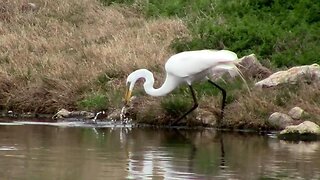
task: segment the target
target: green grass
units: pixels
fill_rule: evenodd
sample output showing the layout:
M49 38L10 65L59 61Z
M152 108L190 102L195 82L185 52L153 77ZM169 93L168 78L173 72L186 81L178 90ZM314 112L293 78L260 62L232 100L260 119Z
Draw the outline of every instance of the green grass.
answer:
M96 93L91 95L90 95L82 100L78 102L78 107L79 105L80 109L91 110L105 110L108 106L108 99L106 95L102 93Z
M183 114L189 110L192 106L192 98L187 97L182 94L171 95L168 97L164 98L161 102L161 106L163 110L164 110L166 114L174 118L180 117Z
M178 17L183 19L188 25L192 38L187 38L177 39L171 46L178 52L187 50L204 49L229 49L236 52L241 56L255 53L261 61L270 61L274 66L279 67L316 63L320 63L317 52L320 52L320 1L306 0L227 0L200 0L196 1L188 0L174 0L170 1L160 0L150 0L148 1L139 1L139 8L148 18L171 17ZM136 4L132 1L115 1L114 2L119 3Z

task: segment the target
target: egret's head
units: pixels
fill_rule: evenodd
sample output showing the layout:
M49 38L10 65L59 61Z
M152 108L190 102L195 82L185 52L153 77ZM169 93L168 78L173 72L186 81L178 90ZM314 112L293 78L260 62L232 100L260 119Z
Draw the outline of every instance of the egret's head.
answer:
M134 86L138 79L142 78L146 78L146 76L150 76L150 72L148 70L144 69L140 69L133 72L127 77L126 84L126 90L124 100L125 98L125 105L127 105L130 101L132 93Z

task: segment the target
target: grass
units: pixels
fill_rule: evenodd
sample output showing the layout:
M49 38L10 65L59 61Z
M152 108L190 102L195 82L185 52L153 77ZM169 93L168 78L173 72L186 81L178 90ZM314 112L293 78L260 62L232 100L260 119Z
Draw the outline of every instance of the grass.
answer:
M118 95L114 97L113 91L122 87L124 77L133 70L140 67L146 67L152 70L162 67L166 58L172 53L169 47L173 39L186 34L187 30L183 22L178 19L163 19L146 21L140 14L129 8L113 5L105 8L99 1L75 0L59 1L38 0L32 1L39 7L38 11L24 12L20 10L23 2L17 0L0 2L0 7L6 9L0 16L6 15L5 21L0 20L0 64L1 84L5 84L7 88L0 95L0 109L10 109L21 112L52 113L61 108L77 109L79 104L84 105L89 94L93 92L100 92L105 93L109 101L119 104L121 100Z
M144 15L150 19L157 19L165 17L179 17L187 23L191 36L184 37L175 39L171 46L176 52L198 49L229 49L236 52L240 57L249 54L254 53L263 64L271 64L273 69L305 64L320 63L317 53L320 49L320 37L317 31L320 26L320 20L319 11L320 3L308 0L304 1L282 1L278 0L270 1L261 0L255 1L249 0L235 1L237 0L224 1L220 0L212 1L208 0L194 1L183 1L179 0L165 1L150 0L148 1L140 1L130 2L133 6L138 8ZM311 97L303 98L306 103L301 103L301 97L296 92L310 91L305 89L307 86L292 87L288 88L283 87L270 91L271 96L257 90L250 95L244 91L240 81L225 84L228 94L227 100L230 108L226 110L228 114L226 118L233 120L238 118L238 124L230 123L240 128L246 126L266 128L265 121L272 112L277 111L287 111L290 104L300 104L305 108L316 114L318 108L309 109L316 101L309 101ZM168 100L163 100L162 107L169 114L185 107L187 103L181 103L178 99L185 98L189 92L185 88L181 88L174 92L174 98L177 103L176 105L171 101L172 97ZM195 85L198 92L198 96L207 104L211 103L220 104L219 100L214 99L220 92L211 88L209 84L203 83ZM315 92L309 92L313 97ZM315 91L318 88L311 88ZM225 126L228 126L228 120Z
M299 83L301 84L286 86L280 86L275 88L267 89L253 89L250 95L245 93L241 93L236 96L236 101L226 106L226 110L225 117L224 126L236 128L248 128L257 129L258 126L261 129L268 129L266 121L270 115L274 112L288 113L291 108L298 106L305 110L308 113L310 113L305 120L311 120L318 124L320 123L320 117L319 115L320 111L317 100L313 98L318 95L319 83L313 83L309 84L303 83ZM238 121L234 121L234 119L238 119Z
M173 118L178 118L181 116L191 108L193 103L192 98L190 100L189 97L184 97L180 95L171 95L170 97L166 98L164 98L161 102L161 108L165 111L167 115Z
M109 106L107 96L103 93L99 93L95 94L90 94L90 95L79 102L78 103L79 108L82 109L91 111L94 110L103 110L107 107Z
M229 0L231 1L213 0L174 0L170 1L156 0L103 0L99 1L79 0L33 0L39 9L32 11L21 11L25 1L17 0L0 1L0 110L13 110L17 112L54 113L61 108L72 110L83 109L93 111L103 110L121 107L125 78L132 71L139 68L147 68L154 72L158 88L164 79L164 62L173 54L181 51L207 48L214 49L229 49L241 56L255 53L262 64L271 64L272 69L283 68L294 65L320 63L317 54L320 50L319 23L319 3L309 0L301 1ZM252 94L248 93L242 81L237 80L225 82L221 81L216 82L227 90L227 102L224 126L238 128L266 128L265 121L270 114L275 111L287 112L293 106L299 106L306 110L314 120L318 121L320 97L317 84L301 84L295 87L281 87L264 91L252 88ZM186 86L175 90L169 97L155 98L145 96L139 81L134 93L139 96L139 107L135 115L136 119L147 122L153 120L161 124L185 112L193 104L189 90ZM221 103L221 92L205 82L194 85L199 101L199 108L213 114L219 111ZM250 87L257 80L253 79L248 81Z
M202 49L230 49L242 56L253 53L257 54L260 60L265 61L269 61L277 67L316 63L320 62L317 53L320 49L320 37L318 30L320 27L320 2L315 2L311 0L288 1L276 0L271 1L259 0L231 0L227 1L219 0L201 0L197 1L185 0L176 0L168 1L151 0L147 1L128 1L133 4L148 17L153 19L165 17L178 17L186 21L192 37L178 38L171 46L178 52L187 50ZM121 3L128 3L127 0Z

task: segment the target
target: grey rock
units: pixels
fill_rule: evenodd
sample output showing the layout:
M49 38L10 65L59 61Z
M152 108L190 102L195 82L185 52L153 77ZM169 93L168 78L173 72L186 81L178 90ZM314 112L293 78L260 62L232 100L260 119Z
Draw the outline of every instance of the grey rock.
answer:
M198 109L197 112L197 116L196 118L197 120L202 122L202 124L213 126L217 125L217 119L216 117L212 112L201 109Z
M281 139L288 140L305 140L309 141L312 140L316 140L320 139L320 126L310 121L303 121L305 122L298 124L300 125L294 125L288 126L283 130L279 133L278 137Z
M319 125L318 125L313 122L309 121L305 121L297 125L292 125L288 126L283 130L279 133L283 135L284 134L296 133L301 134L306 134L308 133L313 134L320 135L320 129Z
M62 108L63 109L61 109L51 118L54 119L61 119L66 118L70 115L70 111L67 110Z
M240 64L239 68L244 75L246 76L244 77L251 77L261 79L266 78L272 74L272 71L269 69L265 67L259 62L254 54L250 54L252 55L245 56L241 58L240 59Z
M295 107L291 109L288 113L289 116L295 120L301 119L302 115L304 114L304 110L302 108L298 107Z
M52 118L52 119L56 119L73 118L90 119L94 118L95 117L95 113L84 111L69 111L65 109L62 109L58 111Z
M271 75L267 78L260 81L255 84L255 86L260 87L272 87L277 86L283 84L296 84L297 82L306 81L319 81L320 79L320 66L317 64L311 64L313 65L309 65L299 66L293 67L285 71L279 71Z
M283 113L276 112L272 114L271 114L267 121L269 124L270 125L276 128L277 129L283 129L289 125L291 125L293 123L293 119L288 115Z

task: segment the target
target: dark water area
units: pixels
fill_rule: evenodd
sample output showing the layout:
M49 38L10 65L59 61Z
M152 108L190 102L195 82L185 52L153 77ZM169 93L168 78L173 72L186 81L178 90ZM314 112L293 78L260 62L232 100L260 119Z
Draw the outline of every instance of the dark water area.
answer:
M0 179L108 179L320 179L320 142L290 142L278 140L274 136L249 133L221 132L212 129L200 130L136 128L129 126L112 126L108 124L98 126L75 123L20 123L0 123Z

